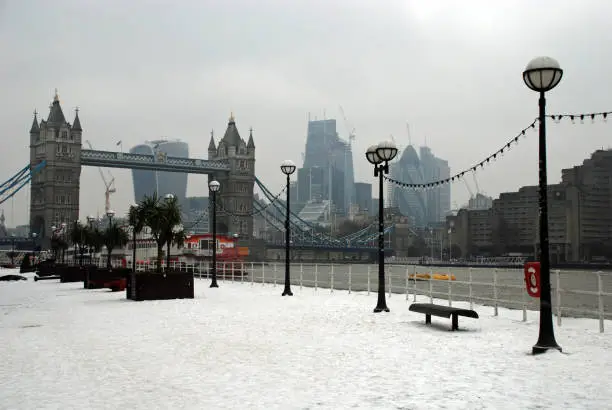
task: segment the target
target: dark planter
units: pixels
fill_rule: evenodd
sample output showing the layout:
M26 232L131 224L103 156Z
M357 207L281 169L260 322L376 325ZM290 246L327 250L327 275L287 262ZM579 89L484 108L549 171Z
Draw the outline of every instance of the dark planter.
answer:
M126 294L128 299L139 301L147 300L190 299L194 299L194 283L193 274L189 272L172 271L174 272L157 273L155 272L138 272L135 274L131 274L127 282Z
M84 280L84 276L85 270L82 266L60 266L56 268L56 272L60 277L60 283L80 282Z
M87 265L84 281L84 287L88 289L96 289L107 288L108 283L127 278L131 272L131 269L123 268L117 268L110 270L107 268L98 268L94 265Z
M39 277L50 276L55 275L55 260L51 259L47 260L46 260L39 262L36 266L36 270L37 274Z

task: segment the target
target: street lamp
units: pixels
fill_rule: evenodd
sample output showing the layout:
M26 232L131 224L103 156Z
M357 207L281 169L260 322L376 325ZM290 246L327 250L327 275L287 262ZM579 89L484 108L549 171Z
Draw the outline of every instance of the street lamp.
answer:
M112 220L115 214L115 211L110 209L106 212L106 214L109 220L109 229L108 233L110 233L110 229L112 228ZM109 270L112 269L112 265L110 251L107 246L108 260L107 267Z
M379 275L378 298L377 304L373 311L376 313L384 311L388 312L390 311L386 304L385 293L384 260L384 223L383 214L384 210L383 199L383 175L388 174L389 170L388 164L397 154L398 150L394 143L390 141L383 141L377 145L371 146L366 150L366 157L369 162L374 165L374 176L379 178L379 226L378 255Z
M215 180L209 182L209 190L212 195L212 265L211 269L212 275L212 281L210 287L213 288L218 288L217 278L216 271L216 252L217 248L216 239L216 194L220 188L220 183Z
M171 247L172 237L171 237L167 240L166 245L167 245L166 260L166 271L170 271L170 251ZM169 204L175 197L173 194L169 193L164 196L164 198L167 204ZM173 234L174 228L174 226L170 227L169 228Z
M132 248L133 246L132 253L132 271L135 275L136 271L137 243L136 234L136 224L138 224L138 220L134 221L134 225L132 227ZM134 204L130 206L130 216L134 213L138 214L139 209L137 205ZM136 217L139 218L139 216Z
M290 160L284 160L280 166L281 170L286 176L286 209L285 232L285 282L282 296L293 296L290 286L290 175L294 173L296 169L296 165Z
M88 215L87 218L90 230L89 233L91 236L89 237L93 236L93 224L96 219L93 215ZM88 251L90 258L89 264L93 264L93 253L92 255L93 248L91 245L93 241L91 239L88 247Z
M549 237L548 231L547 178L546 133L545 123L546 107L545 92L557 86L563 76L563 71L555 59L548 57L537 57L530 61L523 73L523 80L529 88L539 93L539 223L540 257L541 286L539 336L537 343L533 346L532 353L537 354L543 353L552 348L562 350L557 343L554 336L551 301L550 274Z
M14 265L15 247L15 237L16 237L14 233L12 234L11 235L12 248L11 253L11 265Z

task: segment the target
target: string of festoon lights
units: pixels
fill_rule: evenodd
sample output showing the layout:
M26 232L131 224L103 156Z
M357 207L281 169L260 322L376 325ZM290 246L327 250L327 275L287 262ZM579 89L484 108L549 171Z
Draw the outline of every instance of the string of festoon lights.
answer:
M536 119L522 130L499 149L490 155L475 164L448 178L432 181L425 183L409 183L396 180L385 175L384 178L391 183L405 189L416 190L425 190L437 188L447 184L456 182L464 178L466 174L473 173L501 157L515 145L519 142L522 137L526 137L529 130L536 130L536 125L539 119ZM577 119L583 124L585 120L589 120L593 123L598 119L602 119L606 123L608 116L612 115L612 111L605 112L572 114L560 114L546 115L556 123L560 123L563 120L568 120L575 124Z

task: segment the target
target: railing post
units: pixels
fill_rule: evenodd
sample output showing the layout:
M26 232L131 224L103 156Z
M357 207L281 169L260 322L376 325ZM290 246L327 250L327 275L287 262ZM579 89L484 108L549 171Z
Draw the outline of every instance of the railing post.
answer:
M497 274L497 268L494 268L493 273L493 281L494 301L494 316L498 316L498 303Z
M262 277L261 282L263 286L265 282L265 262L262 262Z
M468 282L469 290L469 296L470 310L473 310L473 288L472 281L473 283L472 274L472 269L470 266L468 269L468 278L469 284Z
M334 289L334 265L332 262L331 266L330 277L330 293L333 293Z
M430 276L428 280L429 290L430 303L433 303L433 284L432 286L433 275L430 273ZM432 272L431 270L429 271Z
M300 290L302 290L303 284L303 265L304 264L300 263L300 267L299 282L299 286Z
M371 294L370 293L371 283L370 272L371 268L369 264L368 266L367 273L367 295Z
M598 300L599 322L599 327L600 333L604 333L604 322L605 314L604 310L603 291L603 285L602 272L598 270L597 274L598 286Z
M558 326L562 326L562 318L561 297L561 291L562 293L561 287L560 270L556 270L556 290L555 288L557 311L557 322Z
M526 290L523 289L522 293L521 291L522 299L523 316L522 321L525 322L527 321L527 311L526 292L527 294Z
M407 302L409 299L409 265L406 265L405 278L405 296Z
M235 282L235 262L232 262L231 267L231 279L232 283Z
M318 264L315 264L315 274L314 283L315 291L317 291L318 287Z
M241 262L240 265L240 273L239 271L241 278L241 283L245 282L244 281L244 276L245 272L244 267L244 262Z
M388 274L388 296L389 300L391 298L392 288L392 267L393 266L389 265L387 270Z
M417 266L415 265L413 265L413 279L414 285L413 302L417 303L416 302L417 298L417 275L416 277L417 271Z
M452 278L452 273L449 268L448 275L448 301L449 307L452 307L452 283L451 276Z
M277 265L275 262L273 265L273 284L275 288L277 284Z
M255 285L254 284L255 271L254 270L254 262L251 262L251 269L250 267L251 273L251 286Z
M348 293L351 294L352 288L352 264L349 264L348 269Z

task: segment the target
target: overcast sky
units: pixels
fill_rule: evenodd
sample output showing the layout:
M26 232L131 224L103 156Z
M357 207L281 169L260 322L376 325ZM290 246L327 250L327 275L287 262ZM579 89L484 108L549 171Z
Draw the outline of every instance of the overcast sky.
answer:
M211 129L221 136L232 110L243 138L253 126L256 146L256 174L274 192L284 184L278 164L288 158L301 165L308 115L338 119L340 136L348 136L338 108L341 104L350 123L355 127L354 160L357 181L375 182L363 153L368 146L393 135L400 146L409 144L405 123L410 123L413 144L427 143L437 156L448 159L452 173L465 169L499 148L537 115L537 95L525 87L521 73L531 58L543 54L556 58L565 70L560 86L548 94L548 113L612 111L612 28L612 3L604 0L439 1L431 0L192 0L159 1L113 0L0 0L0 88L4 95L0 117L3 126L0 171L4 181L29 162L28 133L35 107L46 117L56 87L69 122L78 106L85 137L95 148L112 150L120 139L125 150L142 141L166 136L188 141L192 156L205 158ZM559 181L561 168L579 164L596 149L609 146L612 119L606 124L549 124L549 182ZM509 153L477 174L481 191L493 196L537 182L537 133L533 132ZM81 183L81 218L104 210L104 186L96 168L83 168ZM111 170L117 180L117 193L112 196L112 207L122 213L134 201L131 174L129 170ZM22 193L2 205L10 226L27 222L29 195ZM204 176L190 176L188 195L205 195L207 190ZM463 182L452 186L453 206L464 204L470 196Z

